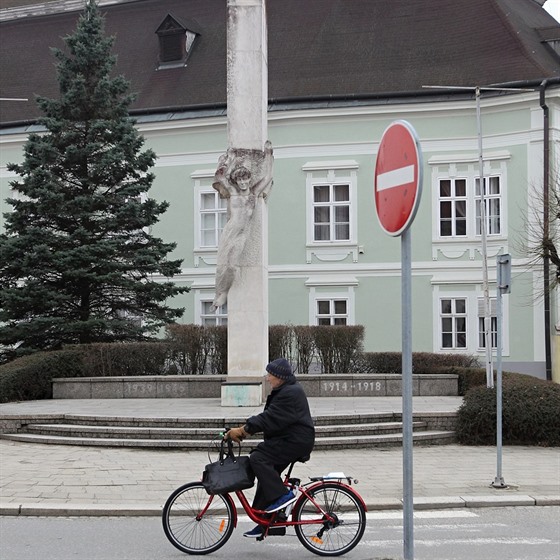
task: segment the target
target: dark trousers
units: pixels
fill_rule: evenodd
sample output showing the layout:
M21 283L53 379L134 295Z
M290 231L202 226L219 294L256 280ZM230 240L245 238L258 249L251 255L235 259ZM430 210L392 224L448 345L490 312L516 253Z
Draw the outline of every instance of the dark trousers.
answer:
M281 474L290 463L311 452L313 445L313 441L306 443L295 443L272 439L261 443L250 453L250 463L258 482L252 508L263 510L287 492L282 479Z

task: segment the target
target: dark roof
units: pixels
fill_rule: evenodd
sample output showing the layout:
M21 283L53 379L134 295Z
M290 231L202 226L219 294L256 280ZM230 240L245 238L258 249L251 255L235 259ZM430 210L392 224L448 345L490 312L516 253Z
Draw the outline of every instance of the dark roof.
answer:
M546 41L560 40L560 25L534 0L304 0L267 0L269 47L269 97L275 100L367 96L391 96L420 91L423 85L481 85L531 82L560 77L560 57ZM138 97L133 109L145 111L168 110L226 103L226 0L136 0L102 7L108 34L116 35L117 71L129 79ZM0 46L1 66L0 97L32 99L35 94L56 97L58 93L53 58L48 47L63 47L61 37L74 31L78 14L65 12L0 22ZM186 67L158 70L158 38L155 32L168 13L182 22L196 22L198 36ZM4 124L35 119L39 113L34 102L0 102L0 122Z

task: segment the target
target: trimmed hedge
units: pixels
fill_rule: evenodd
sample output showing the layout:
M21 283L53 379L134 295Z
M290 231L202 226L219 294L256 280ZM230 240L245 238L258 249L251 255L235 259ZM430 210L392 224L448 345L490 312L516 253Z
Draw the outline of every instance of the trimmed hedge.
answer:
M364 326L316 326L312 328L314 344L318 358L322 368L322 373L347 373L351 372L353 363L357 356L361 353L364 334Z
M113 377L144 375L161 375L165 373L166 362L170 351L169 345L163 342L132 342L128 343L98 343L73 347L68 348L78 348L83 356L83 376L92 377Z
M8 402L47 399L52 398L52 379L59 377L77 377L84 376L83 359L84 355L79 347L49 352L40 352L20 358L0 366L0 402Z
M463 397L471 388L479 386L486 386L486 370L482 368L451 367L448 371L449 373L458 375L458 394ZM507 376L506 371L503 375Z
M201 375L206 373L215 374L227 374L227 326L205 326L190 324L174 324L167 327L166 351L168 352L166 364L161 372L169 374Z
M469 371L464 368L472 368L478 366L478 357L465 354L442 354L423 352L413 352L412 357L412 369L414 374L439 373L459 373L451 370L458 370ZM365 352L358 355L354 361L352 371L356 373L402 373L402 356L401 352Z
M165 373L165 362L169 351L167 345L161 342L141 343L101 343L97 344L69 346L57 351L37 352L0 365L0 402L6 402L47 399L52 398L52 378L119 376L146 375L160 375Z
M512 373L504 373L502 387L502 440L505 445L527 445L560 446L560 385L524 375ZM496 389L484 386L475 386L467 391L463 403L458 412L456 432L458 443L470 445L496 445Z

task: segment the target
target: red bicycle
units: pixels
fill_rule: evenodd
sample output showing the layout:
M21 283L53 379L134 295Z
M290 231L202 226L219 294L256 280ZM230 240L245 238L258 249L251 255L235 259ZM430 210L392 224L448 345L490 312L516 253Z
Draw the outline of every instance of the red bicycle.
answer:
M268 536L285 534L287 527L294 527L296 535L304 547L316 554L323 556L339 556L353 549L360 541L365 530L367 508L362 498L351 486L356 481L340 472L321 477L311 477L309 482L302 485L300 479L292 478L293 462L285 475L284 484L298 494L298 499L283 510L270 514L252 508L243 492L237 490L235 494L249 518L263 527L263 535L257 540L262 540ZM231 536L238 520L237 511L231 494L209 495L201 482L191 482L176 489L169 497L163 509L162 520L166 536L175 547L188 554L197 555L209 554L221 548Z

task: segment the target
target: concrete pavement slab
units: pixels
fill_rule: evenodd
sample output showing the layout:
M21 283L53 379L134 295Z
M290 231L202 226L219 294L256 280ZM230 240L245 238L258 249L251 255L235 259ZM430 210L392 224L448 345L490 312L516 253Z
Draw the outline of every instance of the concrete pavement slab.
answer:
M6 514L14 514L13 506L22 506L29 515L33 506L40 515L51 514L48 505L71 507L75 514L83 505L101 512L134 508L139 516L146 507L150 511L159 511L170 493L177 487L189 481L198 480L209 457L203 452L186 452L45 445L0 441L0 500L7 509L1 510ZM504 447L504 474L506 482L515 480L516 488L494 489L489 484L494 475L496 449L489 447L467 447L456 445L414 448L414 496L417 508L457 507L460 499L469 507L508 505L551 505L560 502L560 468L557 448ZM310 476L324 475L331 471L341 471L359 480L356 488L370 509L402 508L402 450L397 448L362 450L322 451L313 452L310 462L296 465L294 474L306 481Z
M112 417L167 418L185 417L190 418L237 418L241 420L262 411L262 406L254 407L222 407L219 399L206 398L188 399L147 399L54 399L0 404L0 417L24 414L28 415L71 414ZM365 414L388 412L400 412L402 408L402 397L309 397L309 404L313 415ZM413 412L457 411L462 402L462 397L442 396L438 397L413 397Z
M204 465L215 458L202 451L164 450L47 445L0 440L0 513L7 515L23 514L54 515L158 515L169 494L180 485L200 478ZM490 486L496 475L496 448L492 446L469 447L453 444L438 446L415 447L413 452L415 508L472 507L508 505L560 505L560 453L558 449L522 446L504 446L503 451L503 476L508 489L497 489ZM295 465L294 475L305 481L311 476L324 475L331 471L342 471L358 480L356 488L370 509L402 509L402 448L386 448L315 451L307 463ZM180 418L246 417L263 407L223 409L217 399L132 399L78 400L70 399L0 404L0 418L18 414L64 414ZM374 412L400 412L402 399L398 397L375 398L343 397L339 398L311 398L310 403L313 415L362 415ZM463 400L459 397L414 397L413 410L421 412L456 411Z

